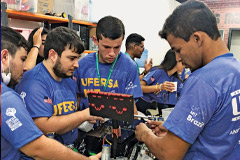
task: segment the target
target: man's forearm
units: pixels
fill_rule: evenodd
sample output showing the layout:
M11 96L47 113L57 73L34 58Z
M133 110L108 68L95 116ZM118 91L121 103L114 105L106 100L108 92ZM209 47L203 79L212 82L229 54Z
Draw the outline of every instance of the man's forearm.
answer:
M42 136L29 143L21 148L20 149L22 152L35 159L48 160L70 160L68 159L75 160L89 160L90 158L84 156L66 147L55 140L50 139L45 137L46 136Z
M72 130L76 128L81 124L88 119L89 115L90 114L85 111L77 111L77 112L66 115L60 116L53 116L49 118L45 117L35 118L34 121L35 123L41 131L45 134L46 134L49 132L54 132L58 134L63 134Z

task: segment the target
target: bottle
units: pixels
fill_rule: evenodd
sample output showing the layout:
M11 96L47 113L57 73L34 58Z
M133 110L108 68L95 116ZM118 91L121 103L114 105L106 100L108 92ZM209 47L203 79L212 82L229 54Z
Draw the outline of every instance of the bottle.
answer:
M102 147L102 153L101 160L110 160L111 152L111 146L108 144L104 144Z

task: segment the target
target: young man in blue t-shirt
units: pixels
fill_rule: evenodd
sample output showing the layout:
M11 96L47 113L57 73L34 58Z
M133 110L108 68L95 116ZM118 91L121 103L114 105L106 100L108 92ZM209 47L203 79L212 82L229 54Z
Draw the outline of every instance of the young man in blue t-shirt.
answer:
M1 82L3 82L1 85L1 160L20 160L20 151L35 159L87 159L99 159L100 155L94 157L88 158L73 151L67 148L56 141L45 137L43 134L34 123L25 106L21 98L27 95L22 94L19 96L15 91L7 86L15 86L20 80L26 67L25 66L25 61L27 57L27 53L26 51L27 45L27 41L19 33L8 27L2 26L1 27Z
M77 82L78 87L78 91L81 97L83 97L82 101L87 101L87 91L91 90L99 92L100 91L118 93L129 94L133 95L134 98L138 98L142 96L142 92L139 78L138 77L137 67L136 65L129 56L121 52L120 51L123 39L124 39L125 31L122 21L115 17L110 16L106 16L99 20L96 30L96 37L93 37L94 43L99 47L98 52L89 54L83 58L79 61L79 67L74 74L74 78ZM134 111L136 115L137 113L136 106L134 106ZM88 107L88 103L86 103L86 107Z
M142 79L148 72L151 69L152 65L152 59L150 59L149 63L147 63L147 59L145 60L144 69L145 69L141 74L139 67L137 63L134 59L137 58L141 58L142 55L144 51L144 44L145 38L140 35L136 33L131 33L127 38L125 44L126 49L125 54L129 55L131 58L136 64L138 69L139 79L142 80Z
M164 123L158 122L149 122L156 127L153 133L144 123L136 127L136 135L137 139L144 142L155 156L160 159L184 159L188 160L197 159L215 159L238 160L240 155L240 106L240 62L236 59L223 42L217 27L216 17L211 11L203 2L195 1L188 1L175 9L171 15L167 19L160 34L160 36L168 41L171 47L181 58L184 65L190 69L192 73L185 82L180 98L172 112Z

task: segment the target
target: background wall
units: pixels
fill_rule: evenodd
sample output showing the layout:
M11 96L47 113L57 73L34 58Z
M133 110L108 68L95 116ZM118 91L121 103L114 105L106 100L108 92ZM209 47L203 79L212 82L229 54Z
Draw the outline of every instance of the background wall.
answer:
M240 28L240 0L200 0L204 2L205 2L214 13L216 15L218 22L218 28L224 30L224 41L226 44L227 46L228 42L229 28Z
M173 0L150 0L152 1L140 0L92 0L91 16L91 20L96 22L100 19L105 16L110 15L117 17L122 20L125 26L126 33L125 38L132 33L137 33L141 35L145 38L145 48L148 49L148 59L153 58L153 65L159 65L163 59L165 54L170 47L166 40L161 39L158 33L161 29L165 21L165 20L180 3ZM125 41L124 39L121 51L125 53Z

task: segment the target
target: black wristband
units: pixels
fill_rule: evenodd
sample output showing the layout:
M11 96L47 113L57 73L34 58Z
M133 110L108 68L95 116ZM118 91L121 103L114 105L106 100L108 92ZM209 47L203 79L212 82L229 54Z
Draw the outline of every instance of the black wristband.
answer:
M38 46L34 45L33 44L32 48L36 47L39 51L40 49Z

